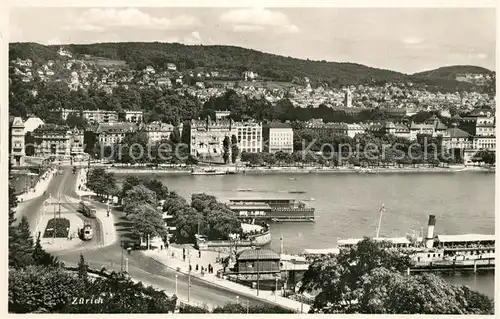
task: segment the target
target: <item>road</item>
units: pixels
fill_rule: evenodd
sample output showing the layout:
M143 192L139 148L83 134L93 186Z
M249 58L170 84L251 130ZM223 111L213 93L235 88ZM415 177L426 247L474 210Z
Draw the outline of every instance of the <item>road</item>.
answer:
M181 300L188 300L188 276L177 272L166 267L139 251L132 251L130 255L121 249L120 241L102 248L95 244L88 246L83 243L74 249L54 253L59 259L67 264L77 264L81 253L91 268L99 269L104 266L109 270L119 271L124 268L128 257L128 272L132 278L164 290L170 295L175 294L176 278L178 274L177 287L178 295ZM245 296L199 279L192 275L191 280L190 301L199 304L206 304L210 306L221 305L231 302L237 302L237 295L242 303L248 301L250 305L268 305L273 303L258 299L252 296ZM60 196L62 201L70 202L79 200L75 191L76 175L71 173L71 168L63 168L63 174L54 176L46 191L56 198ZM48 198L48 195L44 195L39 198L28 201L19 205L16 217L26 216L31 226L37 224L44 200ZM111 214L115 215L117 221L123 214L112 209ZM103 209L106 205L96 204ZM122 235L118 229L118 236Z

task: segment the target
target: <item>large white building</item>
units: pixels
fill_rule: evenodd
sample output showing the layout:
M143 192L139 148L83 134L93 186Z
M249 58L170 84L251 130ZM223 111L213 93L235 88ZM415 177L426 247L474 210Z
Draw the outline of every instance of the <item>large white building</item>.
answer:
M291 126L287 123L282 123L274 122L276 123L263 124L263 142L264 146L263 148L265 152L274 153L281 151L287 153L293 153L293 130Z
M495 120L495 118L489 112L484 115L477 117L476 122L476 133L473 142L473 148L477 150L487 150L494 151L496 148Z
M147 125L146 126L146 130L148 137L149 143L154 144L160 143L161 141L168 140L170 136L174 130L175 127L173 125L159 122L153 122Z
M262 152L262 124L257 122L235 122L235 129L237 133L238 147L240 152L247 152L258 153Z
M206 120L192 120L190 126L190 134L191 138L190 151L191 155L197 157L207 157L218 158L223 156L224 152L223 142L226 136L231 140L233 135L237 138L239 151L242 152L262 152L262 123L250 121L246 122L235 122L229 119L222 119L214 121L208 119Z

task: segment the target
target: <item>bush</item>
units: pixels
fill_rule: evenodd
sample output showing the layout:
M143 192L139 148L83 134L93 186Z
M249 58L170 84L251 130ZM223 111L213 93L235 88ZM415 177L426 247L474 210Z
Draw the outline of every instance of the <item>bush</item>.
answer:
M54 230L55 232L55 237L58 238L67 238L69 233L70 223L68 219L64 218L53 218L48 221L44 234L43 238L49 238L54 237Z

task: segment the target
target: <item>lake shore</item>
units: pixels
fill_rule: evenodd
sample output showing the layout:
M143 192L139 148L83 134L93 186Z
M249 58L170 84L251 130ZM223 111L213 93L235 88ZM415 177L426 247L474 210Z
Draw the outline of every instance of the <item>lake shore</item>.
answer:
M364 169L343 167L337 168L308 168L286 167L258 168L238 168L235 174L323 174L372 174L403 173L448 173L471 172L494 173L496 168L472 167L458 166L460 167L437 167L433 168L425 167L411 167L399 168L395 167L377 168ZM107 171L118 174L170 174L191 175L191 168L155 168L133 167L114 167L106 166ZM225 170L228 168L221 165L220 170Z

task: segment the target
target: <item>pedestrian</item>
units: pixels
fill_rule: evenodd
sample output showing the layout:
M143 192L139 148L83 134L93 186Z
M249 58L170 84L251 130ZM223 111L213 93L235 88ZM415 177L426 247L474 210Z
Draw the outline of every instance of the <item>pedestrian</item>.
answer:
M192 265L190 263L189 268L190 273L192 270Z
M195 271L198 271L198 267L199 269L198 265L199 264L196 264Z
M199 250L199 258L201 258L201 250Z
M185 261L186 257L185 253L184 255L183 253L183 261Z

